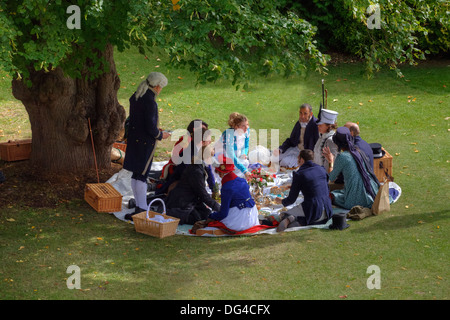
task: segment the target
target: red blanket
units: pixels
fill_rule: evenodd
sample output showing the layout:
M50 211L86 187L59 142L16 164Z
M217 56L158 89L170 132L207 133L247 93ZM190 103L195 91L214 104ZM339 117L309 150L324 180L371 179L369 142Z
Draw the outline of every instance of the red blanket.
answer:
M262 230L268 229L276 227L276 226L261 225L257 225L245 230L239 231L232 230L226 227L222 222L218 221L214 221L209 223L208 222L208 227L215 227L220 229L226 232L231 235L238 235L250 233L254 233L258 232Z

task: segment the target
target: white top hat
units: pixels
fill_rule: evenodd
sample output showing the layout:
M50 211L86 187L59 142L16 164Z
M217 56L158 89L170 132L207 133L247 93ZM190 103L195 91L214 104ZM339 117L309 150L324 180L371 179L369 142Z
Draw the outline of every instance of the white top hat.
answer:
M319 124L334 124L336 121L338 114L338 112L326 109L322 109L320 115L320 121L316 123Z

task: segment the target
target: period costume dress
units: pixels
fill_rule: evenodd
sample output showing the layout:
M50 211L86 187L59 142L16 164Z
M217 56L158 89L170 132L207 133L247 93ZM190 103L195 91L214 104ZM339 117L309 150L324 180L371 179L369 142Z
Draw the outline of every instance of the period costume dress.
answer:
M246 180L237 176L234 172L234 165L230 163L226 164L226 161L222 161L224 162L215 170L221 172L226 173L221 180L222 185L221 190L221 205L220 209L210 214L209 218L215 220L219 221L224 224L226 228L235 231L241 231L249 229L255 226L259 225L258 212L256 205L250 194L249 186Z
M339 127L332 139L339 148L345 150L335 157L333 170L330 174L330 180L335 180L342 172L345 183L344 189L332 191L333 203L338 206L346 209L350 209L355 206L361 206L371 208L379 187L379 183L366 157L362 155L360 150L355 147L349 129L345 127Z
M161 174L161 178L164 182L156 188L155 195L164 194L168 192L169 188L172 184L180 179L183 172L186 167L189 163L192 155L195 155L196 151L194 151L192 141L191 135L186 135L181 137L174 145L173 152L172 156L167 163L163 166ZM207 182L209 187L212 192L215 187L215 178L212 169L211 165L205 165L205 169L207 174ZM187 148L190 148L190 153L187 153L188 163L185 163L184 158L184 153ZM173 159L176 158L175 162Z
M193 224L198 221L206 219L211 212L211 210L220 211L220 205L211 196L206 189L206 181L207 175L204 162L198 163L196 161L192 164L187 164L182 172L181 177L174 189L170 191L166 199L167 215L176 217L180 219L180 224Z
M250 128L245 133L241 134L237 133L241 130L234 130L233 128L229 128L222 133L221 137L215 145L215 155L218 159L221 155L225 155L227 158L232 159L235 166L235 174L240 177L244 177L244 175L248 170L249 163L248 159L243 159L248 157L250 134Z
M328 162L323 155L323 151L322 151L325 147L329 147L332 154L335 156L338 154L338 149L337 145L333 142L332 138L335 132L336 131L332 130L330 132L322 134L319 134L319 138L316 143L313 150L314 152L314 163L318 164L326 169L328 169L329 164Z
M336 179L340 173L342 173L345 181L344 188L340 190L333 190L332 193L334 197L334 204L345 209L350 209L355 206L359 206L371 208L375 197L365 189L362 177L357 167L356 163L349 151L343 151L337 155L334 165L333 171L330 174L330 180L332 181ZM376 196L378 189L378 183L372 178L370 178L370 184ZM368 168L365 168L366 172L368 172Z

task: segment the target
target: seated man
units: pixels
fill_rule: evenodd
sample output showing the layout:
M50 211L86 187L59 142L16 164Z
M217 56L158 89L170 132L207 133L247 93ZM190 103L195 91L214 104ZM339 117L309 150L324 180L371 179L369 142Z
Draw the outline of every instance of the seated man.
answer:
M235 167L232 160L221 155L219 159L221 164L215 169L221 178L222 185L221 192L221 205L220 210L210 214L207 223L214 221L220 221L229 229L233 231L241 231L246 230L259 224L258 211L255 203L251 196L248 183L244 178L239 177L234 173Z
M273 155L275 156L279 156L279 165L281 166L290 168L299 166L298 159L299 152L304 149L308 149L313 150L319 136L318 128L316 123L317 119L313 116L311 104L301 104L299 111L299 120L295 125L290 135L278 149L274 150Z
M300 167L297 171L293 172L293 179L290 191L288 197L284 199L278 198L275 199L276 202L286 207L295 202L301 190L305 200L300 204L285 212L282 220L277 229L278 232L283 231L288 227L302 226L320 224L326 223L332 217L332 207L331 200L329 196L328 181L328 174L322 166L313 163L314 155L313 151L307 149L300 151L299 160Z
M369 163L373 169L374 158L372 149L369 144L360 137L360 130L358 124L350 122L347 122L344 126L348 128L350 131L350 133L353 138L354 145L360 149L368 157L369 161Z
M196 146L188 147L195 152L191 162L191 164L187 164L181 175L179 182L176 185L169 193L166 200L166 204L167 214L180 219L180 224L193 224L198 221L207 219L212 210L220 211L220 205L210 195L206 189L206 178L205 159L201 157L210 155L210 151L205 153L205 148L211 143L210 139L204 133L210 133L206 128L202 128L202 134L201 149L196 152ZM195 142L191 140L191 145Z

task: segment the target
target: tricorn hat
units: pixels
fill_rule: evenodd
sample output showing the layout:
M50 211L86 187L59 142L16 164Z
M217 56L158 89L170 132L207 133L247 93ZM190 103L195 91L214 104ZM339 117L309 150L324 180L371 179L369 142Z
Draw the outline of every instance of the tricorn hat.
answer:
M348 225L346 222L347 214L345 213L339 214L337 213L332 215L332 223L329 227L329 229L336 230L342 230L347 228L351 225Z
M382 149L382 145L378 143L371 143L370 146L372 150L374 158L382 158L385 154L385 150Z

